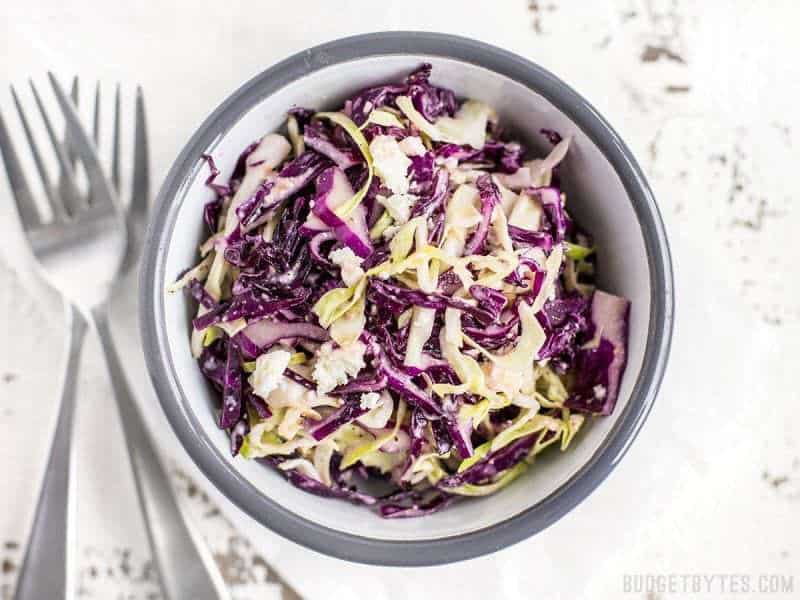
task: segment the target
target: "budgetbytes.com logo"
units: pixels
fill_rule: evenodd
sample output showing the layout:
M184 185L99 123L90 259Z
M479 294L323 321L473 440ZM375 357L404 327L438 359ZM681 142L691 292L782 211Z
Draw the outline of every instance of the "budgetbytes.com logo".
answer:
M631 573L622 575L622 591L626 593L647 594L648 598L659 598L659 594L686 595L709 594L717 595L752 594L769 594L793 596L797 589L794 576L780 573Z

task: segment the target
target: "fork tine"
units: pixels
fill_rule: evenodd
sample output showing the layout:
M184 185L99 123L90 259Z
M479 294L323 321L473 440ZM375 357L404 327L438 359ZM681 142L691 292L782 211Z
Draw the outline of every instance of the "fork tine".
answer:
M79 80L77 74L73 78L70 94L71 99L77 107L79 103Z
M66 151L69 163L74 174L77 162L77 158L72 146L70 138L69 131L65 128L63 139L63 145ZM70 193L68 179L72 179L70 173L61 171L59 175L58 188L62 197L67 197ZM79 105L79 84L78 77L76 74L73 78L70 96L73 103L76 107Z
M100 119L101 113L101 84L99 79L96 84L93 110L92 127L92 137L97 151L99 152ZM90 190L87 196L87 201L90 205L94 204L94 199Z
M102 166L95 151L93 143L82 127L78 116L52 72L48 72L48 76L75 145L75 149L81 160L89 180L92 197L96 205L117 209L116 198L103 172Z
M112 150L112 163L111 170L112 182L118 194L120 190L120 147L121 109L121 97L120 84L118 83L116 88L115 99Z
M0 150L5 166L7 175L11 189L16 201L17 207L23 227L27 231L38 226L41 221L23 171L1 113L0 114Z
M99 144L100 122L100 113L101 85L99 80L96 85L93 118L93 139L97 147Z
M45 167L35 139L16 91L14 87L10 85L10 91L28 143L37 170L41 178L46 197L53 213L53 220L57 221L61 220L66 216L63 204L53 189L47 170Z
M78 77L76 74L73 78L70 94L70 97L74 105L77 107L79 106L79 82ZM70 164L74 170L76 163L76 157L74 152L71 147L68 134L65 132L64 138L64 142L63 142L70 160Z
M57 138L43 103L33 81L29 80L30 86L33 92L35 100L40 112L49 138L54 148L60 168L63 174L63 200L68 212L73 216L80 210L81 206L80 194L75 183L73 173L67 156L63 146Z
M143 92L141 86L137 86L135 110L134 151L134 157L132 177L131 198L129 210L132 215L145 216L148 210L149 188L149 154Z

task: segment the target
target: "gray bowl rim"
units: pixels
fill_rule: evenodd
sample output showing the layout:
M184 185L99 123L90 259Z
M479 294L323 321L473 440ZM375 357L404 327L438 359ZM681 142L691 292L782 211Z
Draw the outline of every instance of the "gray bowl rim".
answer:
M357 35L322 44L293 55L258 74L227 98L201 125L174 162L158 194L156 215L149 227L140 270L140 324L147 367L163 410L188 454L220 492L257 522L286 538L325 555L356 562L388 566L423 566L450 563L495 552L540 532L574 508L602 482L621 459L641 429L654 403L668 360L674 317L674 287L669 245L656 201L643 173L628 147L595 108L565 83L539 65L501 48L460 36L430 32L396 31ZM650 272L651 310L643 365L625 410L591 459L571 478L539 503L504 521L477 531L436 540L390 541L358 536L327 528L299 516L264 495L229 463L204 431L182 393L168 347L164 324L165 260L167 247L187 185L197 174L200 154L208 150L250 107L291 82L320 69L366 57L385 55L425 55L458 60L492 70L534 90L567 116L597 145L623 182L642 229Z

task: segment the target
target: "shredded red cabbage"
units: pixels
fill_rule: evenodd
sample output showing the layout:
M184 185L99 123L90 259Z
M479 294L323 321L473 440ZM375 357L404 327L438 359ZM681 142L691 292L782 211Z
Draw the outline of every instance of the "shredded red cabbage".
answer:
M570 218L557 172L550 173L550 187L518 187L537 208L535 220L527 205L506 223L518 196L502 187L503 177L525 168L526 147L504 136L495 116L488 119L482 148L454 141L466 116L454 92L431 83L431 65L423 64L402 82L370 87L346 100L337 118L297 106L289 110L303 143L293 136L297 156L287 155L289 143L269 135L243 149L225 183L212 156L202 156L210 172L205 182L215 196L204 206L203 219L212 237L203 247L212 255L180 280L198 306L191 346L202 373L219 396L219 426L228 432L231 452L278 468L294 486L311 493L369 506L384 518L422 517L446 508L461 496L491 493L514 478L535 454L559 439L564 450L588 416L613 413L626 364L629 301L594 289L597 263L591 237ZM284 158L272 170L255 156L273 156L280 149ZM374 480L395 487L389 495L368 493ZM533 345L529 361L520 362L514 348ZM436 137L436 123L449 123L447 142ZM554 146L564 140L559 132L540 130ZM409 98L417 116L406 115L400 97ZM516 369L511 379L502 369Z

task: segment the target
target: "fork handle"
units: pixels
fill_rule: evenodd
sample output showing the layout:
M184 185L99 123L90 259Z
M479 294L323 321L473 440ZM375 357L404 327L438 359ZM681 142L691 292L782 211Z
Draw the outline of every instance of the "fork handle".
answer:
M72 438L75 409L75 394L80 355L88 323L74 305L66 303L65 308L67 323L67 359L61 384L60 404L57 422L25 556L20 571L17 583L16 600L67 599L74 597L75 589L74 581L73 522L74 497L70 492L75 483L72 475Z
M181 513L167 474L153 445L124 374L110 330L105 306L92 310L92 317L102 345L128 448L137 491L144 515L146 527L166 600L214 600L227 599L228 595L208 549L199 538L199 534L188 526Z

